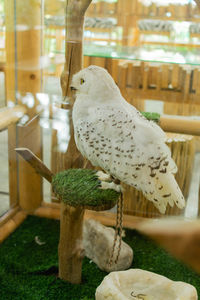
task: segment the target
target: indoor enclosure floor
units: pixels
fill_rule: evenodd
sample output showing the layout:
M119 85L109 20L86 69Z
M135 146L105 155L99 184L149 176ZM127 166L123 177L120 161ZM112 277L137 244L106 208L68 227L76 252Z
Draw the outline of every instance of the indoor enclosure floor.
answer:
M0 249L0 280L1 284L0 297L3 300L23 299L24 300L47 300L45 299L60 300L66 299L73 300L94 300L96 288L98 287L107 273L99 269L96 264L85 257L83 261L82 274L82 284L78 285L63 281L57 277L58 271L58 253L57 249L59 240L59 221L55 220L29 216L17 230L3 243ZM146 237L133 230L126 230L126 234L124 241L134 250L134 258L131 268L137 268L149 271L163 275L175 281L182 281L193 285L197 290L198 295L200 296L200 279L198 274L174 258L164 250ZM36 241L40 239L40 244Z
M0 216L4 214L9 208L9 183L8 160L8 135L7 131L2 131L4 132L0 132L0 161L1 169L0 192ZM200 153L196 153L195 160L192 177L192 183L190 187L189 196L187 200L187 206L185 212L186 217L193 218L197 217L198 209L198 195L200 180ZM59 78L53 77L45 77L44 82L44 93L47 93L49 95L55 95L61 98L61 90L60 85ZM43 159L45 164L50 168L50 160L51 138L51 130L47 128L42 128L43 144ZM3 73L0 73L0 86L2 87L0 90L0 107L4 107L5 103L4 76ZM43 180L44 192L44 200L48 202L50 201L51 192L49 183ZM149 101L146 108L147 111L155 111L159 112L159 102Z

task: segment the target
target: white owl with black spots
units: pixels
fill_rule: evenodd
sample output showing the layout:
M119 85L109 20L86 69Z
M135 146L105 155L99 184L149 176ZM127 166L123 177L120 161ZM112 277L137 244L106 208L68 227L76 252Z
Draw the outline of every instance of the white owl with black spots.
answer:
M138 110L127 102L122 96L119 89L112 78L106 70L100 67L94 66L89 66L73 76L71 88L76 91L76 98L72 114L75 136L75 140L77 147L84 157L85 157L95 166L101 167L104 171L122 182L141 190L146 198L154 203L161 213L165 213L167 203L171 206L175 204L181 209L185 206L185 201L181 191L174 177L177 170L176 164L171 157L171 153L165 142L165 134L159 126L143 117Z

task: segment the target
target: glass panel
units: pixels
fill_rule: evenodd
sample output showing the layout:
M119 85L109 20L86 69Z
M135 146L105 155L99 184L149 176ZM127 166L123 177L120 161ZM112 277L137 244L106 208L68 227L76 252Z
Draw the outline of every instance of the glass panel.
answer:
M167 46L158 45L160 46L152 45L145 45L138 47L123 46L117 45L113 46L109 45L108 46L95 44L94 43L84 42L84 55L89 56L110 58L117 59L123 59L144 61L155 62L166 62L175 64L179 64L200 65L200 49L191 49L189 52L187 47L177 47Z
M2 216L5 212L9 210L9 181L8 162L8 135L7 131L2 131L4 132L0 132L0 164L1 168L0 175L0 216Z

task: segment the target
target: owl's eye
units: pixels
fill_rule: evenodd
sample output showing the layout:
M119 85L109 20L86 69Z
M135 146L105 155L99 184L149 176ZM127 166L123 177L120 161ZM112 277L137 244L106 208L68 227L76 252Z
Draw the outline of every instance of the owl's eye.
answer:
M85 80L81 78L80 81L81 86L85 81Z

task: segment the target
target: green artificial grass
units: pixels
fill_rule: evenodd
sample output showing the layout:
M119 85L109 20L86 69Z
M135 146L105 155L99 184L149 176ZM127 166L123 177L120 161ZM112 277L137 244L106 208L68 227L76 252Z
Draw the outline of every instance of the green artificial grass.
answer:
M54 191L59 197L63 202L72 206L79 206L77 205L86 206L93 206L110 205L114 205L117 201L119 197L119 193L112 189L100 189L101 182L96 175L97 171L88 169L69 169L59 173L53 176L52 185Z
M159 122L160 118L160 114L159 113L151 112L141 112L142 115L149 120L151 120L157 123Z
M97 266L86 258L83 259L82 280L82 284L78 285L73 285L63 281L57 277L58 259L57 250L59 235L59 221L29 216L24 222L0 247L0 299L3 300L56 300L94 300L96 287L100 284L107 273L99 270ZM149 239L135 231L130 230L126 230L126 237L123 239L134 249L134 255L133 268L139 268L158 273L176 281L183 281L191 284L195 286L200 297L200 278L194 271L175 259ZM36 235L44 245L38 245L35 241Z

